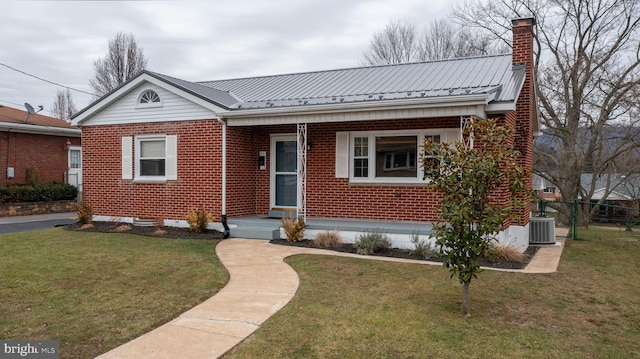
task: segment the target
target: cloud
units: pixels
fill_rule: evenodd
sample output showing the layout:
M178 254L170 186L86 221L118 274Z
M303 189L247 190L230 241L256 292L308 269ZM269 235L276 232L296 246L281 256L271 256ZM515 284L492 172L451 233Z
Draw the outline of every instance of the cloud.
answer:
M0 33L10 35L0 37L0 62L55 82L86 91L91 91L88 82L93 76L93 62L106 54L108 40L120 31L133 34L148 60L149 70L194 81L256 76L357 66L372 34L383 27L389 20L397 18L412 18L419 24L445 15L451 1L393 0L368 0L352 1L334 0L318 1L281 0L272 2L253 0L237 0L232 2L210 1L52 1L4 2ZM20 108L24 101L50 109L58 87L32 78L0 66L0 104ZM73 95L80 108L88 105L92 97L75 91Z

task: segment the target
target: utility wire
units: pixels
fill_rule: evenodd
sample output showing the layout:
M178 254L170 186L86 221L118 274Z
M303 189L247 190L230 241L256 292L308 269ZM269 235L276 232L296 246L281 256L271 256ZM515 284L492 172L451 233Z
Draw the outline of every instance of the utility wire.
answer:
M52 81L47 80L37 76L18 69L0 62L0 66L1 65L8 68L12 70L23 74L37 79L51 84L71 90L83 93L94 96L98 96L95 94L63 85Z
M14 102L8 101L1 99L0 98L0 102L2 102L18 106L23 106L23 104L19 104ZM42 112L46 112L50 114L51 115L53 115L53 113L52 111L43 109ZM1 104L0 106L2 106Z

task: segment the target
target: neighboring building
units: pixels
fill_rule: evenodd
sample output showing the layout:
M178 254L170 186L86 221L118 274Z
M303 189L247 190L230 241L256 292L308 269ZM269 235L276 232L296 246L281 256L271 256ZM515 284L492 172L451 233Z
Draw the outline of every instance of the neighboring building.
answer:
M2 175L0 175L0 186L23 183L28 181L51 182L69 182L80 187L82 182L81 163L81 130L62 120L38 114L30 114L26 111L0 105L0 163L2 163Z
M552 201L557 200L561 200L562 197L558 187L544 178L536 174L532 174L532 187L538 199L543 200Z
M461 130L470 118L497 118L501 124L516 125L516 132L512 140L522 155L519 161L529 172L532 166L532 142L538 126L533 76L533 39L534 19L519 19L513 21L513 54L395 65L345 69L217 81L191 82L148 71L144 72L75 115L73 123L82 128L83 140L84 200L96 210L96 221L117 218L129 222L136 218L163 219L165 224L184 226L187 212L202 206L222 219L248 216L280 217L289 211L311 218L391 221L434 222L438 215L438 194L426 188L419 162L420 147L426 136L443 143L462 139ZM518 210L516 221L507 223L502 238L521 247L528 245L529 209ZM510 195L505 185L494 196L507 206Z
M597 212L592 219L596 221L604 221L609 222L624 221L631 217L637 218L639 214L637 210L629 210L629 208L638 209L640 200L640 174L631 174L627 175L617 174L604 174L595 178L595 182L592 174L581 174L581 185L584 192L589 193L593 188L593 194L590 199L592 206L598 206Z

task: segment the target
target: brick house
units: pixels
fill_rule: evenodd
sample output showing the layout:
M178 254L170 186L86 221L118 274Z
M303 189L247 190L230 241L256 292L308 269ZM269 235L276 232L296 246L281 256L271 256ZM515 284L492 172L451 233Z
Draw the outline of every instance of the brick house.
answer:
M2 164L2 175L0 175L0 186L23 183L30 180L37 180L44 183L53 182L68 182L81 186L81 130L62 120L38 114L29 115L27 111L0 105L0 160Z
M497 118L503 123L517 124L517 130L513 140L522 154L521 165L531 169L533 134L538 130L532 73L534 18L513 20L513 54L396 65L357 68L216 81L191 82L148 71L141 74L76 114L72 123L81 126L83 135L84 200L96 209L96 220L132 221L136 218L161 219L167 225L184 226L187 212L201 206L222 218L218 228L226 227L229 220L252 216L278 218L291 211L310 219L340 220L347 219L379 223L404 222L427 224L437 219L438 196L425 187L418 161L419 147L427 135L436 141L449 142L461 139L461 129L469 118ZM529 209L518 211L519 223L506 223L501 237L522 246L528 244ZM505 188L495 195L506 204L509 199Z

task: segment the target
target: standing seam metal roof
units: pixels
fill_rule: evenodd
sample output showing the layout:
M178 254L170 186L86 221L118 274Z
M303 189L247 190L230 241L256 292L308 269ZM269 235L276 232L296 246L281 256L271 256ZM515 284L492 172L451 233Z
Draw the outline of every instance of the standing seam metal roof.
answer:
M524 80L525 66L512 66L512 58L510 54L404 64L344 69L279 75L192 83L162 75L158 75L185 88L198 93L231 109L243 109L292 106L398 99L402 99L496 93L495 102L509 102L515 100Z

